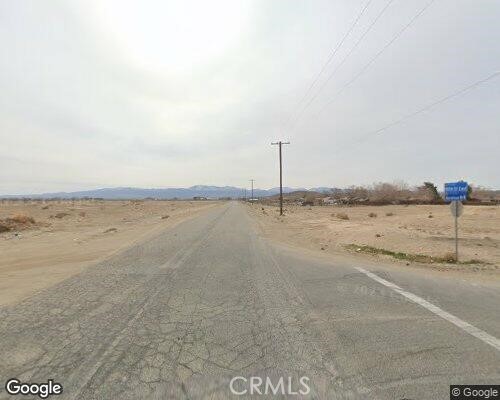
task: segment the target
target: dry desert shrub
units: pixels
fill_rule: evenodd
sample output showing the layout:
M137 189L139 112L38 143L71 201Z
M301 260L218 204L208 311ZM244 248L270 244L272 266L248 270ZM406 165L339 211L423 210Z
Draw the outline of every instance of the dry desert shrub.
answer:
M345 213L338 213L337 212L336 217L343 220L349 220L349 216Z
M395 214L391 212L388 212L384 215L388 216L392 216Z
M114 228L110 228L104 231L104 233L106 233L117 232L118 230L119 229L112 227Z
M368 217L372 218L376 218L377 216L377 214L373 212L370 212L368 215Z
M27 229L31 227L36 223L33 217L22 214L18 214L8 218L0 220L0 232L6 232L14 229L18 230L23 229Z
M55 213L54 218L61 219L71 214L65 212L61 212L56 214Z
M352 186L344 190L334 193L332 197L338 200L350 202L361 199L367 199L369 196L369 191L367 188L359 186Z
M26 225L29 224L35 224L35 222L34 218L23 214L19 214L7 219L7 221L13 222L13 223Z
M370 195L370 200L379 201L387 201L404 200L411 197L411 192L408 185L403 182L396 182L392 183L380 182L374 184L371 190Z
M455 263L457 261L455 253L446 253L441 259L441 261L449 263Z
M11 230L11 228L7 225L5 223L1 223L0 221L0 233L7 232Z

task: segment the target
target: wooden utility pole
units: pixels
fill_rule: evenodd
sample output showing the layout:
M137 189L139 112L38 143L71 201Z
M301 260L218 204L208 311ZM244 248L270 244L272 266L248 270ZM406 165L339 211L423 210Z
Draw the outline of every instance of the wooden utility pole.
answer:
M250 200L253 205L254 194L254 190L253 186L254 182L254 179L250 179L251 185L251 198Z
M271 143L273 145L278 145L279 147L279 161L280 181L280 215L283 215L283 201L282 180L282 145L286 145L291 143L289 142L285 142L280 141Z

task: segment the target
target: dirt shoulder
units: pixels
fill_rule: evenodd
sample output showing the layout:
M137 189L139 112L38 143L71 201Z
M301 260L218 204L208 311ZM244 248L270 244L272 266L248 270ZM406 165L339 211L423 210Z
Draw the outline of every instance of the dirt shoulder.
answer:
M62 201L38 202L4 201L0 204L0 219L10 230L0 233L0 305L17 302L44 288L51 286L116 253L161 231L172 227L207 210L220 204L219 202L159 201Z
M284 217L280 217L276 207L255 204L246 206L248 211L254 218L267 238L284 244L327 254L354 254L367 259L388 261L408 266L447 271L451 270L500 276L500 206L465 207L463 216L459 220L459 264L444 262L454 253L454 223L448 206L440 205L376 206L343 207L333 206L311 207L287 206Z

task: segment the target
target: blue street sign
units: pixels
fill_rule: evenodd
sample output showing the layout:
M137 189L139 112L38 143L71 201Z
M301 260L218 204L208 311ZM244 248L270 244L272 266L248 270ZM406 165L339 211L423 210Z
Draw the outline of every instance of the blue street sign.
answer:
M459 181L457 182L445 183L444 187L445 191L445 201L462 201L467 199L468 183L463 181Z

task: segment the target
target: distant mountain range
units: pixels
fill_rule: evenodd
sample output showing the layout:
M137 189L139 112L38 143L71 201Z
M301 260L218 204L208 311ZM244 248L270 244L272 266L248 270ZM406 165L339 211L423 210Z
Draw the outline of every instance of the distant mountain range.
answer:
M114 199L143 199L147 198L162 199L191 199L195 197L220 198L224 197L237 198L245 196L245 189L231 186L213 186L197 185L187 188L176 188L150 189L126 187L110 188L105 188L93 190L70 192L61 192L37 194L25 195L8 195L0 196L0 198L29 198L38 199L59 198L63 199L74 198L91 198ZM265 197L274 195L279 193L279 188L266 189L254 189L254 197ZM284 187L283 189L284 193L289 193L295 191L301 191L330 192L332 188L322 187L308 189ZM251 191L247 189L246 194L247 198L251 196Z

